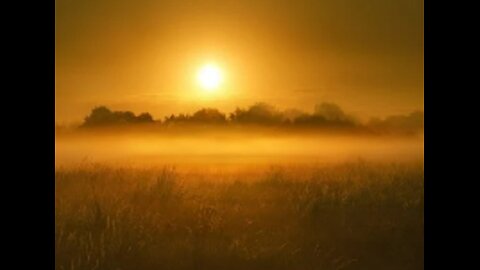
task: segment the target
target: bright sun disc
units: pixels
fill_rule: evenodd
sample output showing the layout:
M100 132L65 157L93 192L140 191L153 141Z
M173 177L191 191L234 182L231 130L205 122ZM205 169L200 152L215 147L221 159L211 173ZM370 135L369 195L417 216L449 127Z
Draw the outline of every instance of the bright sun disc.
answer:
M198 74L198 81L201 87L205 90L213 90L217 88L220 84L222 80L222 76L221 72L219 68L213 65L209 64L210 65L206 65L201 68Z

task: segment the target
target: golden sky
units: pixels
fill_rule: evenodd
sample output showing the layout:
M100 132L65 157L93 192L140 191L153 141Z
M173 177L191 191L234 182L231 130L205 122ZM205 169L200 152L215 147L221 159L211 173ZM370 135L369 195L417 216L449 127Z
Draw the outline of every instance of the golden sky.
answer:
M80 121L95 105L104 105L117 110L130 110L136 113L148 111L157 119L172 113L192 112L202 107L215 107L227 112L238 106L244 107L259 101L271 103L281 109L294 108L312 110L314 105L325 101L338 103L345 110L361 117L379 116L406 113L423 108L423 1L419 0L289 0L137 0L56 0L56 122ZM207 63L215 63L224 73L223 82L214 94L204 94L196 81L197 71Z

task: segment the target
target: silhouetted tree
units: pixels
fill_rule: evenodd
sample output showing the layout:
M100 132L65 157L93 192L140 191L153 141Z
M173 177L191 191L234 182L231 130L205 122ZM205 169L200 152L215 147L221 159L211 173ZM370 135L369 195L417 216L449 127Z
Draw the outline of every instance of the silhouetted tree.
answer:
M371 128L371 129L383 132L389 132L414 133L423 130L424 126L424 113L421 111L416 111L406 115L398 115L390 116L382 120L378 118L373 118L367 123L367 127Z
M293 124L298 125L305 125L312 126L325 125L327 122L326 118L322 116L319 115L303 114L293 120Z
M221 113L219 110L210 108L204 108L194 113L192 117L190 119L194 122L200 123L221 124L226 123L227 120L225 114Z
M151 117L150 113L142 113L136 117L136 121L140 123L147 123L152 122L154 121L152 115Z
M356 125L356 124L353 118L344 113L342 109L337 105L333 103L322 103L315 106L313 114L304 113L294 118L293 123L295 125L307 126L316 127L352 127Z
M84 121L83 126L97 126L104 125L112 123L113 119L114 119L113 114L111 110L104 106L98 106L100 107L96 107L91 111L90 115L87 116Z
M127 111L112 111L104 106L100 106L94 108L88 116L86 117L82 126L85 127L101 126L122 124L145 123L153 122L152 116L148 113L143 113L136 117L133 112Z
M247 110L237 108L230 116L231 121L233 122L245 124L261 124L265 125L280 124L285 120L281 112L277 111L274 107L268 104L264 103L257 103L249 107Z
M186 114L180 114L176 116L172 114L170 117L165 117L165 123L169 124L170 123L184 123L207 124L223 124L227 122L227 118L226 118L225 114L221 113L219 110L211 108L205 108L196 112L192 115Z
M337 104L331 103L323 103L316 105L314 111L314 115L323 117L325 120L329 121L342 122L351 120L343 111Z
M135 123L136 121L136 117L133 112L127 111L114 111L113 114L115 120L114 122L118 124L125 123Z

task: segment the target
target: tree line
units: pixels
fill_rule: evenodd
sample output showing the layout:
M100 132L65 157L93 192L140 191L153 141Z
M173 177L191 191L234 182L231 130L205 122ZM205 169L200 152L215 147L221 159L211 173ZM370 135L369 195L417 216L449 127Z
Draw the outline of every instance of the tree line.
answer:
M104 106L95 107L84 120L82 127L93 127L119 125L142 124L156 123L162 125L187 125L191 124L212 125L227 125L231 124L246 125L272 126L314 127L337 128L366 128L380 130L399 130L414 131L423 129L424 120L423 112L417 111L407 115L401 115L391 116L384 119L375 118L364 124L361 123L352 116L344 112L337 104L331 103L322 103L315 106L312 113L305 112L294 109L286 110L282 111L267 103L257 103L245 108L236 108L233 112L226 114L214 108L203 108L191 114L174 114L167 116L162 120L159 119L155 120L150 113L146 112L136 115L130 111L113 111Z

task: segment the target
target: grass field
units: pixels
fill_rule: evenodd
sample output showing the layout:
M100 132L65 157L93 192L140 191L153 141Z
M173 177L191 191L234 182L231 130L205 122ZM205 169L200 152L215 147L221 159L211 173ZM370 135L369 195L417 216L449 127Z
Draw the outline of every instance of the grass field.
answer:
M313 269L423 269L423 184L423 164L375 164L364 162L354 162L334 165L273 166L261 168L241 168L234 170L209 170L162 167L144 169L87 164L56 170L56 269Z

